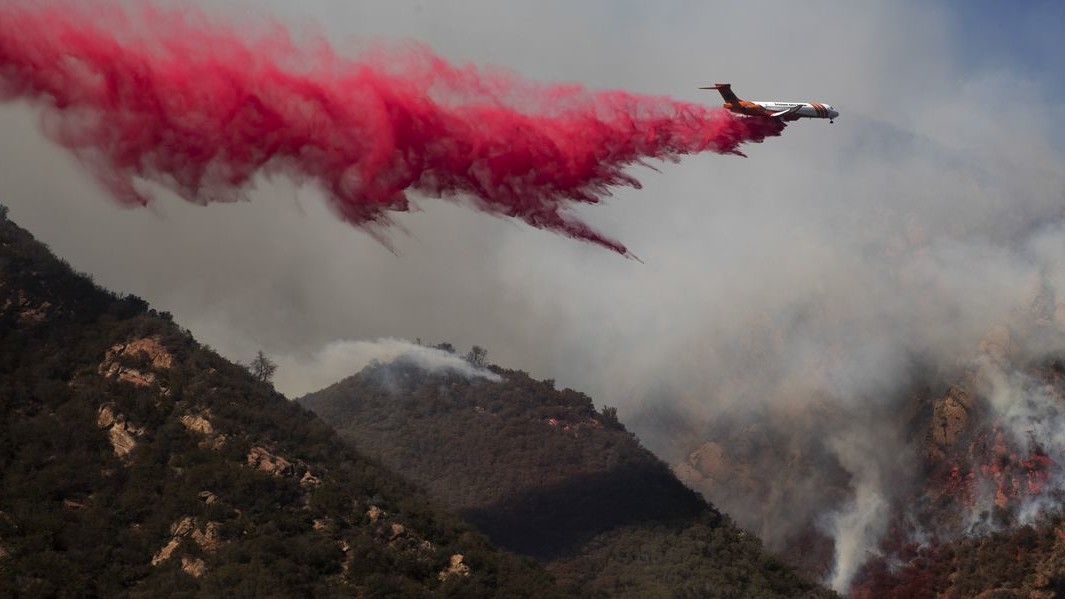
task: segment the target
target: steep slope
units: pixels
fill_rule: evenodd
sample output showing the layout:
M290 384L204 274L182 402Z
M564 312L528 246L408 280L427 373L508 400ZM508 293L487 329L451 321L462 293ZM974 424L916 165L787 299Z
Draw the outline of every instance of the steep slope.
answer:
M589 398L572 390L557 391L551 381L535 381L522 372L494 368L498 381L443 374L431 374L401 359L389 364L376 364L339 383L300 399L360 450L424 486L447 505L459 511L502 546L539 558L560 580L581 595L622 596L826 596L831 594L800 578L762 550L760 544L683 485L617 421L612 409L596 412Z
M766 534L772 547L798 568L824 578L845 570L859 596L930 596L949 590L959 597L997 589L1026 589L1041 593L1061 581L1040 564L1061 564L1060 519L1065 507L1065 321L1052 294L1043 288L1026 309L1017 310L1010 321L994 326L971 351L959 353L955 362L931 369L918 360L893 397L870 398L848 404L832 398L796 398L791 413L771 412L704 425L702 439L675 469L680 478L758 532ZM865 439L831 433L852 429L867 431Z
M315 416L194 341L190 335L136 297L116 297L78 275L25 232L6 220L6 210L0 212L0 581L2 596L312 596L559 596L550 577L531 560L494 549L480 533L436 509L426 496L345 444Z

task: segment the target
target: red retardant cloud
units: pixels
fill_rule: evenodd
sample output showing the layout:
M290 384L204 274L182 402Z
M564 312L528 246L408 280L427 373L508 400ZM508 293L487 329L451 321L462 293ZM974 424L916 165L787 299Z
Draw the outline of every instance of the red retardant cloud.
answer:
M738 145L781 133L784 125L774 120L737 117L721 109L621 91L589 91L577 85L544 85L524 81L512 73L453 65L424 48L373 51L357 59L343 59L322 42L310 49L299 48L281 27L256 38L244 37L192 10L173 11L150 7L127 15L118 5L105 3L73 4L7 2L0 5L0 98L28 100L43 109L43 128L52 139L77 154L123 205L145 205L150 199L134 183L139 178L164 184L189 201L200 203L238 199L256 173L281 174L320 185L338 214L352 224L375 232L391 224L390 214L409 210L408 189L427 196L467 200L483 212L510 217L626 254L625 246L596 232L567 211L574 203L598 204L615 186L640 186L624 168L647 159L675 160L683 155L706 151L739 154Z

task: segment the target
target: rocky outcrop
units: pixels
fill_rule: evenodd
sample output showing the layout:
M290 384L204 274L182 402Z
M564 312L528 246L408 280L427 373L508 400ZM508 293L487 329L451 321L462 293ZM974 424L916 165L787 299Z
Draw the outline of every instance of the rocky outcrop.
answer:
M159 551L154 554L150 562L152 566L157 566L165 562L170 559L181 543L181 538L175 537L169 540Z
M28 307L19 312L19 320L24 324L38 324L44 322L49 318L51 310L51 304L48 302L44 302L40 305L35 307Z
M960 439L967 430L970 420L970 411L973 407L973 400L971 394L959 386L952 386L940 399L934 402L929 444L926 454L929 459L941 459L954 450Z
M464 556L461 554L453 554L450 558L448 567L438 573L438 580L443 581L457 577L466 577L470 576L471 572L470 568L463 562Z
M294 463L282 457L274 454L263 447L259 446L253 446L247 455L246 464L251 467L276 477L291 476L295 473L295 468Z
M17 310L19 323L25 325L33 325L42 323L49 319L54 311L52 304L47 301L42 302L36 305L26 294L23 290L19 289L14 297L9 297L0 307L0 311L7 311L13 309Z
M199 413L188 413L181 416L180 421L187 430L196 435L203 437L199 444L200 448L217 451L222 449L227 441L227 436L217 431L211 422L209 412L203 412Z
M690 455L688 461L683 465L687 467L684 473L688 478L699 478L712 485L715 481L719 481L728 477L730 469L724 449L717 443L712 441L704 444L697 450Z
M203 528L194 528L190 536L203 550L210 552L215 552L223 543L220 533L220 524L217 522L207 522Z
M188 556L182 556L182 570L191 576L198 578L206 574L206 564L201 558L192 558Z
M309 470L304 462L297 460L291 460L272 452L261 446L252 446L246 458L246 465L275 477L292 477L299 476L299 485L306 492L312 491L321 485L322 481Z
M386 543L391 547L417 556L421 559L430 559L435 551L433 543L417 534L386 511L375 505L370 505L365 513L366 517L375 537ZM324 529L329 523L324 522L320 525ZM319 524L315 523L316 530Z
M99 408L97 422L98 427L106 430L116 456L126 460L137 444L136 439L145 434L145 428L130 424L121 413L116 413L110 404L105 404Z
M107 350L98 370L102 376L131 383L138 386L149 386L155 383L156 375L152 370L166 370L173 366L174 358L161 343L159 337L148 337L114 345Z
M188 516L177 521L171 525L170 532L176 537L182 537L187 536L194 530L195 524L195 518Z
M194 414L185 414L180 419L182 423L188 430L207 436L212 435L214 431L212 424L204 415Z
M1042 445L1048 440L1037 436L1039 419L1052 418L1062 403L1062 380L1053 363L1033 364L1028 362L1013 330L1004 324L991 329L980 343L978 352L964 365L966 372L942 397L931 404L932 418L929 424L924 467L930 474L926 489L932 505L953 506L936 515L936 522L943 523L952 512L957 520L952 527L958 531L966 524L963 515L968 511L968 521L992 506L1001 510L1000 514L1012 513L1043 492L1057 461L1045 452L1055 447ZM1029 395L1040 397L1041 412L1033 412L1033 426L1028 444L1018 438L1016 430L1010 430L1009 415L1035 409L1028 399ZM1053 313L1053 303L1036 302L1036 325L1047 326Z
M217 551L224 543L220 533L220 523L209 521L199 527L196 519L191 516L186 516L174 522L170 528L171 537L163 547L152 556L151 566L157 566L170 560L179 549L184 539L190 539L204 551L210 553ZM182 556L182 569L193 576L202 576L206 571L206 565L202 559Z
M368 509L366 513L367 518L368 518L371 524L376 523L383 517L387 515L386 513L377 506L371 505Z
M308 470L304 472L304 473L299 482L300 486L306 490L314 489L321 485L321 480L315 476Z

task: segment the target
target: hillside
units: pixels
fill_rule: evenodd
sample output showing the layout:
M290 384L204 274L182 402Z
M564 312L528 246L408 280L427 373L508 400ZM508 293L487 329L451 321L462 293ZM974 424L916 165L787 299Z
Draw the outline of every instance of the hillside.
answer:
M481 533L435 507L431 499L343 442L313 414L253 379L243 367L227 362L139 298L108 293L58 259L28 233L6 220L6 208L0 217L0 596L240 596L244 597L343 596L561 596L550 577L532 560L495 549Z
M1052 599L1065 596L1065 525L1060 516L1032 525L942 543L908 547L898 553L898 558L892 563L882 560L873 561L864 568L851 595L863 599L906 599L924 597L990 597L1040 599Z
M493 368L500 380L429 373L401 359L389 364L376 364L343 381L298 400L332 425L361 452L376 458L427 489L436 498L465 516L499 545L538 558L565 585L582 596L640 597L659 596L830 596L828 592L803 579L763 551L759 543L678 481L666 466L638 443L608 408L597 412L589 398L572 390L556 390L552 381L536 381L523 372Z
M974 596L984 591L1032 592L1034 597L1064 593L1061 564L1065 549L1061 519L1065 508L1065 321L1062 301L1043 288L1025 308L1015 311L1011 320L990 327L985 337L951 363L933 369L918 359L893 394L847 403L830 397L796 398L793 408L699 425L689 421L675 438L700 438L675 468L679 477L760 535L791 564L820 578L844 571L856 596ZM826 514L835 521L826 527Z

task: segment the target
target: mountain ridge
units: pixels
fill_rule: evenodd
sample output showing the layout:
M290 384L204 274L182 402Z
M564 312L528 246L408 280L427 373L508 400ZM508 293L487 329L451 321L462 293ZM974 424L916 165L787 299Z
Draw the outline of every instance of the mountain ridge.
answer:
M763 552L759 543L676 479L664 463L641 446L609 407L597 411L589 397L570 389L556 390L552 381L537 381L521 371L490 367L500 381L428 373L412 365L401 362L371 365L357 374L298 400L334 426L350 443L426 488L432 495L467 518L503 547L538 558L567 588L583 596L649 596L679 594L683 596L832 596L828 592L797 576L776 559Z

